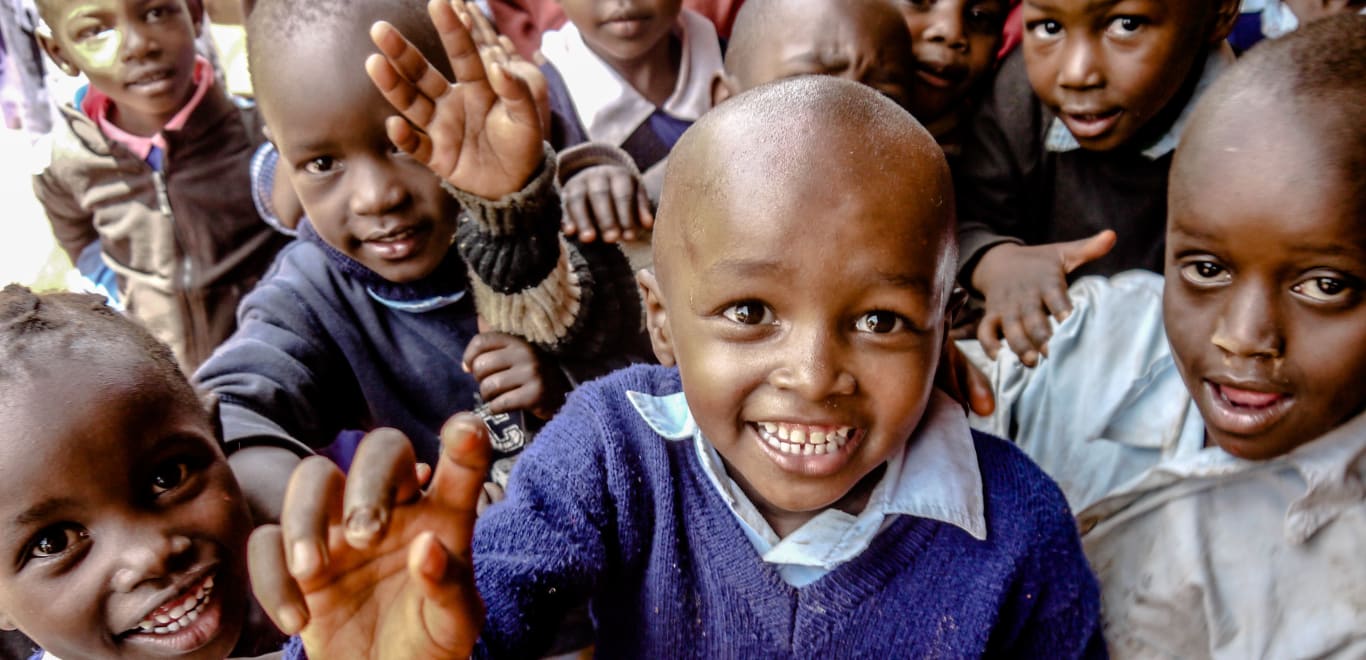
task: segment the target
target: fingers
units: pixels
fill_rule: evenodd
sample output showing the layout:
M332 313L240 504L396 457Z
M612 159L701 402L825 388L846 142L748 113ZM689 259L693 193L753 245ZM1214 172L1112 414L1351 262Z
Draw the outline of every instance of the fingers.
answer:
M1065 321L1073 310L1065 279L1060 278L1054 286L1045 287L1042 292L1042 300L1049 314L1060 322Z
M614 207L614 217L620 229L620 239L625 240L635 240L641 227L637 217L638 202L636 181L628 174L623 174L609 178L610 194ZM605 235L603 239L612 242Z
M604 242L612 243L617 241L621 236L617 206L614 201L612 177L600 175L591 177L586 184L588 197L594 220Z
M477 83L487 79L484 65L470 31L470 17L463 4L457 0L430 0L428 6L429 15L436 27L457 82Z
M391 105L416 126L424 128L429 126L435 113L434 99L442 95L449 85L440 74L430 67L422 54L392 26L382 21L374 24L371 29L371 38L382 54L367 57L365 63L366 70L373 83Z
M468 343L462 358L462 368L477 379L482 375L486 376L506 366L497 369L497 365L504 362L503 358L499 358L496 354L511 345L516 341L512 336L503 333L482 331Z
M541 131L542 121L535 97L532 92L529 82L514 72L505 64L496 64L490 67L488 78L492 89L503 102L506 114L515 123L535 129L538 140L542 137Z
M328 459L320 456L313 456L303 461L294 471L287 488L281 519L281 532L289 571L298 581L307 581L320 573L328 561L328 525L340 522L345 478L339 468Z
M424 601L420 610L423 621L422 629L426 631L432 644L442 650L445 657L469 657L483 620L483 605L475 586L472 568L468 560L455 556L442 547L434 533L429 531L421 533L410 545L407 561L408 573L419 586Z
M353 460L351 472L346 481L344 497L344 531L347 542L355 548L366 549L379 540L386 528L394 505L412 500L419 492L414 451L409 440L402 432L389 428L382 428L368 434L362 441Z
M305 600L297 584L288 571L281 529L278 525L267 525L256 529L250 536L247 549L249 574L252 590L264 611L282 632L288 635L297 634L306 624L309 617Z
M647 230L653 228L654 216L653 205L644 186L637 186L637 212L640 226Z
M1117 239L1116 232L1106 229L1088 238L1061 244L1057 246L1064 273L1069 274L1085 264L1102 257L1112 249Z
M476 512L478 499L489 469L491 453L487 429L479 417L469 412L458 414L448 420L441 430L442 454L435 469L432 484L426 496L435 503L470 515L470 528L456 530L459 543L450 549L460 556L468 551L469 539L473 531L473 516Z
M1001 345L999 339L1001 332L1001 315L989 311L983 317L977 328L977 337L983 349L992 360L997 359Z
M586 180L583 175L573 177L566 183L562 194L563 206L562 231L567 236L576 236L580 242L586 243L593 242L597 238L596 227L588 199Z

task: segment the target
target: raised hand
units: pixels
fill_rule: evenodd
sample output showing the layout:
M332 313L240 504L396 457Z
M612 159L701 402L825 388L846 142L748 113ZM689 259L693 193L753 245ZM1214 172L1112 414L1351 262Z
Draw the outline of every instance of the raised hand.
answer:
M1072 311L1066 277L1077 268L1108 253L1117 239L1114 231L1106 230L1088 238L1070 242L1032 246L1004 244L990 248L981 258L972 275L972 285L985 296L985 313L977 329L977 336L985 352L994 359L998 354L1002 334L1023 365L1036 366L1041 355L1047 355L1047 344L1053 331L1048 321L1050 315L1061 323Z
M249 561L253 589L266 612L285 633L300 634L310 658L415 659L469 657L483 623L483 606L474 583L470 546L477 504L491 457L485 427L475 415L466 412L452 418L442 429L442 454L434 471L416 465L410 441L395 429L372 431L361 443L348 476L322 456L305 460L291 477L280 524L259 528L249 540ZM425 493L420 489L429 474L431 482Z
M420 52L391 25L382 21L373 25L370 36L381 52L366 59L366 71L382 94L403 115L386 120L387 135L395 145L424 164L453 187L493 201L521 189L541 167L544 156L542 123L531 85L508 65L491 60L487 67L470 32L476 19L460 0L431 0L427 6L457 82L451 84Z
M481 398L488 404L490 411L496 414L518 410L527 410L543 419L549 419L559 409L570 389L570 385L562 372L533 348L529 342L517 336L496 332L481 332L470 341L463 356L462 366L478 383Z

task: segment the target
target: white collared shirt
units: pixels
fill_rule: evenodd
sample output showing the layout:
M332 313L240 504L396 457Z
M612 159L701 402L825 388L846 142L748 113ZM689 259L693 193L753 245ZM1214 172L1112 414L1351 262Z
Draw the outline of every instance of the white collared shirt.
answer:
M591 140L619 146L658 109L678 119L695 121L711 107L711 80L723 67L718 37L712 22L689 9L682 9L678 23L682 45L681 65L676 86L671 96L658 108L638 92L611 67L588 48L580 33L572 22L542 35L541 52L561 75L578 116Z
M1017 444L1059 482L1078 516L1087 555L1101 582L1107 637L1114 657L1194 657L1237 658L1366 657L1366 422L1366 413L1281 457L1265 461L1240 460L1217 447L1204 447L1205 426L1177 370L1162 326L1162 276L1144 271L1080 279L1071 289L1074 313L1055 327L1047 358L1035 369L1024 368L1007 348L995 363L987 360L975 342L961 342L960 348L989 374L998 396L997 410L989 419L974 418L973 426L1001 434L1013 429Z
M886 471L858 516L828 508L785 537L780 539L740 487L729 477L720 456L698 429L682 392L660 397L633 391L626 392L634 408L655 432L669 440L692 439L701 467L764 561L775 565L783 580L796 588L810 584L867 549L876 535L900 513L950 523L982 541L986 536L982 482L971 432L960 406L944 393L934 390L920 425L906 445L888 458Z
M1206 59L1201 75L1190 98L1168 130L1153 143L1142 150L1142 155L1151 160L1156 160L1175 150L1196 103L1206 90L1236 59L1231 47L1227 42L1221 41L1218 47L1212 49ZM1053 152L1067 152L1082 148L1080 144L1060 118L1055 117L1050 125L1044 141L1045 150Z

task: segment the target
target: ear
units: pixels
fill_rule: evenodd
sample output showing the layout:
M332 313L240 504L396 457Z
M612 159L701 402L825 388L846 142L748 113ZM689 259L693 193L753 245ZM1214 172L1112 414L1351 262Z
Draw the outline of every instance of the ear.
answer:
M738 93L738 83L733 76L723 70L714 74L712 78L711 85L712 107L715 107Z
M959 314L965 307L969 298L968 292L962 286L953 286L948 298L944 318L946 340Z
M35 35L41 48L64 74L74 77L80 75L80 71L64 57L62 47L48 29L41 29Z
M654 353L662 366L676 366L673 343L670 333L666 308L663 302L662 292L653 271L649 269L642 269L635 274L645 308L647 330Z
M1218 0L1210 32L1208 36L1208 42L1215 45L1229 36L1240 14L1241 0Z

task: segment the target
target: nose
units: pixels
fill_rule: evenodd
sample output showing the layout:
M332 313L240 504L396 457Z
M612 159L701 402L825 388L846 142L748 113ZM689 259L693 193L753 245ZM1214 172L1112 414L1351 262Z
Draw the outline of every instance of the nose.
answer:
M1219 316L1211 342L1230 357L1275 359L1281 357L1284 347L1284 339L1273 293L1263 286L1247 285L1231 295Z
M134 61L145 58L157 52L159 48L157 41L149 35L146 26L131 22L119 26L122 33L122 52L124 61Z
M158 581L177 571L179 561L190 550L192 543L188 537L166 530L163 525L143 524L133 524L127 526L124 532L113 540L117 553L117 566L114 571L112 580L115 591L128 593L149 581Z
M395 168L387 160L375 159L360 159L352 164L350 206L353 214L359 216L374 216L383 215L403 203L407 196L403 180Z
M1068 39L1062 50L1058 79L1059 86L1070 89L1086 89L1102 86L1105 81L1097 47L1090 40L1082 38Z
M968 48L968 42L964 33L961 13L955 10L954 3L941 3L930 17L930 21L923 34L922 38L932 43L942 44L953 50L966 52Z
M795 393L808 401L823 402L835 396L851 395L857 390L857 380L848 369L845 341L836 333L822 328L792 331L783 341L780 364L770 372L769 382L775 387Z

